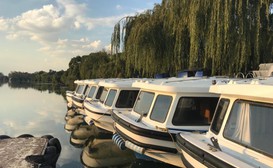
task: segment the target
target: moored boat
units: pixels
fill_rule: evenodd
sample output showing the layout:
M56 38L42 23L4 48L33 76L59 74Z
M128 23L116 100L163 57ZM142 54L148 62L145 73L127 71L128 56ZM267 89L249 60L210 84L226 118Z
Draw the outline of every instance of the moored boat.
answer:
M111 117L111 111L117 109L121 111L130 111L133 106L137 96L139 89L137 88L132 87L132 83L135 79L113 79L109 80L100 81L98 86L103 86L104 88L100 98L99 101L85 101L84 104L85 115L86 113L85 121L89 124L94 124L98 127L102 129L106 130L110 132L114 132L113 125L113 121Z
M74 83L75 85L76 83L76 87L74 91L69 91L71 90L66 91L66 95L67 105L68 109L72 108L72 98L76 92L77 92L79 88L81 83L83 82L79 80L75 80Z
M177 135L177 144L181 153L181 158L187 167L262 167L264 168L273 166L273 142L272 144L273 133L273 78L268 78L266 79L259 79L235 81L231 81L228 83L218 83L210 87L210 92L213 93L221 94L210 129L206 134L195 134L187 132L182 132Z
M90 85L94 85L98 82L95 80L82 80L80 83L78 88L75 93L72 97L72 105L74 108L75 109L82 109L83 107L83 105L82 105L85 98L90 90Z
M117 110L112 110L112 117L115 122L114 124L116 132L112 138L120 148L129 148L134 151L141 154L163 162L177 166L182 166L183 164L175 146L175 134L182 131L201 132L206 132L208 129L220 94L209 93L209 88L212 84L214 82L221 80L228 80L222 78L220 79L215 77L211 78L195 77L187 77L185 78L174 78L155 80L140 80L133 83L132 87L139 87L140 91L135 104L132 110L128 112L120 112Z

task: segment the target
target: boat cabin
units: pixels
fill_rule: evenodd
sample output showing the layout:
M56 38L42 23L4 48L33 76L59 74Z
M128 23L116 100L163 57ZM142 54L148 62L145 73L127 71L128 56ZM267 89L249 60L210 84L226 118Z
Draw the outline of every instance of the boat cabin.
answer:
M206 134L195 134L184 132L177 134L177 143L182 153L181 158L187 167L272 167L273 163L273 142L272 144L273 133L273 78L263 79L264 80L259 79L234 81L233 80L228 83L221 83L211 86L210 91L212 93L221 94L212 123L209 130Z
M99 80L100 79L95 79L91 80L83 80L80 85L79 84L76 90L76 92L72 97L72 103L74 108L77 109L82 110L83 108L83 103L84 99L88 96L91 90L90 90L92 86L96 86L98 84ZM94 95L89 95L92 96ZM92 91L93 93L93 90Z
M139 89L137 88L132 87L132 83L135 79L113 79L109 80L106 80L100 81L98 85L103 87L103 89L100 97L97 102L85 102L84 105L85 112L87 116L85 121L90 124L94 124L98 127L108 131L113 132L113 120L112 120L110 111L113 110L128 111L132 108L134 104L139 91Z
M138 80L131 86L140 88L140 91L133 109L129 112L121 112L114 110L112 116L115 121L115 127L116 133L114 136L113 140L120 145L124 145L116 141L121 138L124 141L126 147L130 148L136 152L173 165L180 165L181 161L174 144L176 133L183 131L205 132L208 130L217 103L219 98L219 94L209 93L210 86L217 80L227 80L227 79L192 77L186 78L176 78L148 80ZM115 138L116 136L120 138Z
M68 103L68 107L71 107L72 105L72 98L77 91L78 93L81 92L80 89L80 85L84 84L83 83L83 80L75 80L74 83L76 86L75 90L73 91L66 91L66 99Z

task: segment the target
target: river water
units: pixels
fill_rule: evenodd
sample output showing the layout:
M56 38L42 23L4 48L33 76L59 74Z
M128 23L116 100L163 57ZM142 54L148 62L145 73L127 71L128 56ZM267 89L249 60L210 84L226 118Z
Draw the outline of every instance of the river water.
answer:
M56 167L69 168L80 168L84 166L81 160L82 154L84 147L76 147L75 144L71 144L70 137L71 139L71 131L64 130L66 122L64 118L67 112L66 102L64 94L66 89L57 87L53 88L49 85L37 85L27 86L20 85L0 84L0 135L7 135L11 137L16 137L22 134L31 134L38 137L40 136L49 134L59 139L61 143L62 149L61 154L57 162ZM107 163L110 163L111 159L109 153L114 153L114 155L120 155L121 161L125 156L132 155L127 153L123 154L119 151L117 151L116 146L111 146L112 144L111 139L106 138L94 140L94 144L97 144L96 148L92 148L93 153L99 153L87 159L90 167L96 167L94 163L98 162L98 155L103 153L106 157L102 159L100 158L99 162L105 162L104 166L108 168ZM135 155L130 156L131 162L126 164L118 160L115 162L121 163L110 167L155 167L159 168L162 167L173 167L162 163L148 162L143 160L131 159ZM99 150L104 152L98 152Z

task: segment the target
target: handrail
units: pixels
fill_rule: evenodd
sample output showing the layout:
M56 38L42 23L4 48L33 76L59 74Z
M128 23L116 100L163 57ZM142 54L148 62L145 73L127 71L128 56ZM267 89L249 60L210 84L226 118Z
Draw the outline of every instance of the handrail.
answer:
M238 72L240 73L237 73L236 77L237 79L239 75L242 75L243 80L245 77L245 76L242 72Z

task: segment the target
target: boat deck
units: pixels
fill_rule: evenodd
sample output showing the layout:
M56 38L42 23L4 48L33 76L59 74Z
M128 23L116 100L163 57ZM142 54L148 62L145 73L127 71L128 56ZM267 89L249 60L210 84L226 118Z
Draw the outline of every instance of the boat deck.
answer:
M0 140L0 168L23 167L33 167L33 164L30 163L25 160L25 157L31 155L40 155L44 154L44 152L47 146L48 141L46 138L36 137L29 137L27 138L12 138L4 139Z

